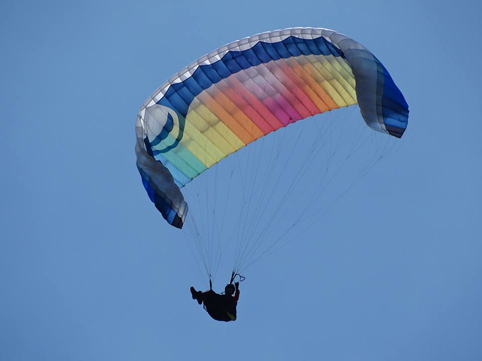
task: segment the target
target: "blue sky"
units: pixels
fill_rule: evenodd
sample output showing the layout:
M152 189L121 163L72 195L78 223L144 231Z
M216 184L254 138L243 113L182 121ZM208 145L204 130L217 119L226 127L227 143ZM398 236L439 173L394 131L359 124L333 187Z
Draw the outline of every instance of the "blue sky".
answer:
M0 360L177 360L202 359L352 360L480 360L482 330L481 193L482 173L480 64L481 2L472 1L448 2L390 1L284 2L246 1L241 4L214 0L208 3L189 1L88 1L2 2L0 6L0 61L1 159L4 171L0 181ZM236 323L215 323L189 296L189 286L207 287L185 240L178 231L168 226L147 198L135 166L134 123L139 105L166 79L198 57L226 43L259 32L295 26L327 27L351 36L376 54L388 69L410 105L409 127L396 153L379 164L303 236L250 268L242 288Z

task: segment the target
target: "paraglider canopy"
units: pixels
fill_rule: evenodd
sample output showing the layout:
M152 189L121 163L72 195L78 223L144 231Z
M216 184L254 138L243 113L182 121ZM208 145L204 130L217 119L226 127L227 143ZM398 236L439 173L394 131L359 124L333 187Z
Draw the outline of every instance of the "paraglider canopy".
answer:
M358 104L363 118L369 127L396 137L403 136L408 120L408 105L386 69L372 53L356 41L335 31L321 28L289 28L255 35L226 45L200 58L170 78L147 99L140 109L136 124L136 145L137 165L145 188L151 200L169 224L182 229L188 211L188 207L180 188L224 158L265 135L310 116L350 105Z

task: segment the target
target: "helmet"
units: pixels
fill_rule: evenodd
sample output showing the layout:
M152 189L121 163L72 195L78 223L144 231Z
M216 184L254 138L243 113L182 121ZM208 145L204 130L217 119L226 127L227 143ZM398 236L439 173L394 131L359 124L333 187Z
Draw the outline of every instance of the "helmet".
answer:
M235 290L235 289L234 285L230 283L231 284L227 284L225 288L225 294L231 296L234 294Z

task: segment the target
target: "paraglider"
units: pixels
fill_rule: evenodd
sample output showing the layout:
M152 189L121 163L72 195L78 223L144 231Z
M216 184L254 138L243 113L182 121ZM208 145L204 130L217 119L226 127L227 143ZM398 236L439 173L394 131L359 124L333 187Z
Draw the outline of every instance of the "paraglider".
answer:
M317 28L290 28L255 35L226 45L198 59L180 71L159 87L141 106L136 121L136 145L137 167L149 197L167 222L177 228L183 228L189 208L181 188L225 158L269 134L314 115L357 104L365 123L374 130L401 139L408 124L408 104L385 67L370 51L353 39L329 29ZM210 291L203 293L191 289L193 298L205 304L216 298ZM254 243L237 247L240 254L252 257L260 248ZM256 207L261 213L267 208ZM292 165L286 160L286 168ZM248 224L258 225L256 220ZM257 239L265 235L264 230ZM228 286L227 295L232 289Z
M210 280L210 288L207 292L196 291L193 286L190 289L192 299L197 301L200 305L203 304L203 307L214 320L227 322L236 320L237 316L237 309L236 309L240 294L239 286L239 282L235 282L233 286L234 275L233 275L230 282L225 287L225 291L223 294L219 294L213 291L212 287L212 283Z

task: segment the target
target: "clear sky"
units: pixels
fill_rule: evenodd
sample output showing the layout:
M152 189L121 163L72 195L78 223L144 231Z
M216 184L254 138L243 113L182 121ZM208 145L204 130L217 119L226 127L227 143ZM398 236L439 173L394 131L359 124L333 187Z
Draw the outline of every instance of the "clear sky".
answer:
M2 176L0 180L0 360L198 360L230 358L234 360L482 360L482 243L481 89L481 1L247 1L140 1L2 1L0 5L0 123ZM388 69L410 105L409 126L395 155L381 162L303 236L250 268L243 283L236 323L215 323L190 297L189 286L207 287L185 240L176 229L168 226L147 198L135 165L134 124L139 105L164 81L193 60L225 43L260 32L295 26L329 27L352 37L374 52Z

